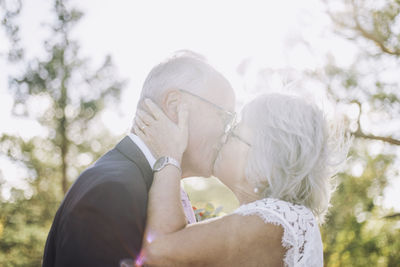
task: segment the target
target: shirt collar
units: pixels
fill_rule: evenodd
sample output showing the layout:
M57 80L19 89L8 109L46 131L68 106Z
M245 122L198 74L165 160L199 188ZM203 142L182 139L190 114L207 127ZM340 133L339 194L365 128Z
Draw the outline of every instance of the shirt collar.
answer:
M132 133L129 133L128 135L134 143L138 146L141 151L145 156L151 168L153 169L153 167L156 161L155 157L152 154L148 147L140 138L140 137Z

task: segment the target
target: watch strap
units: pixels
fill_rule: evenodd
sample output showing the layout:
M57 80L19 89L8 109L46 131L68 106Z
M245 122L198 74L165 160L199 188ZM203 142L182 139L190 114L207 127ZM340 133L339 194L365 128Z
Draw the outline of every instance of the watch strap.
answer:
M180 163L175 159L171 157L167 156L163 156L158 159L157 160L154 165L153 167L153 171L156 172L160 171L161 170L168 165L172 165L179 169L180 172L182 172L180 165Z

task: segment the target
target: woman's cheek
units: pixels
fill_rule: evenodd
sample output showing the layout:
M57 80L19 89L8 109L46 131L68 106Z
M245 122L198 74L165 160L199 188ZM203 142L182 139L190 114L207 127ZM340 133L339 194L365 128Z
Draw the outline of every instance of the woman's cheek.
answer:
M224 146L221 152L222 152L220 156L219 163L219 168L222 173L220 174L225 175L230 175L229 173L233 168L234 170L235 160L234 162L235 155L232 153L235 151L232 151L231 146L227 145L225 146Z

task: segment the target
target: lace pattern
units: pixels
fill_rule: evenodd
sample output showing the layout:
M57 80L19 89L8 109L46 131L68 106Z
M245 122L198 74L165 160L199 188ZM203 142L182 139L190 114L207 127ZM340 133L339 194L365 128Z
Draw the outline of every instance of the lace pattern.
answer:
M266 198L240 206L234 213L245 216L250 215L257 215L265 221L263 222L282 226L284 233L282 239L282 246L288 250L284 258L284 262L285 266L323 266L323 260L322 243L318 225L314 216L310 210L303 206L272 198Z

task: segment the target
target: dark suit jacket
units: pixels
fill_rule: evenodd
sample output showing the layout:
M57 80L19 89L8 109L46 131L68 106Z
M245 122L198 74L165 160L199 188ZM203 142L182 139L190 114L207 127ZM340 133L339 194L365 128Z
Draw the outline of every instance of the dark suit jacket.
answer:
M100 158L95 164L84 171L70 189L58 210L49 233L44 252L43 267L80 266L90 267L111 266L119 266L120 260L129 258L134 259L139 254L145 227L148 193L153 177L152 171L144 155L131 139L127 136L114 148Z

